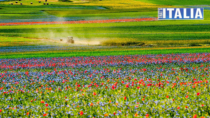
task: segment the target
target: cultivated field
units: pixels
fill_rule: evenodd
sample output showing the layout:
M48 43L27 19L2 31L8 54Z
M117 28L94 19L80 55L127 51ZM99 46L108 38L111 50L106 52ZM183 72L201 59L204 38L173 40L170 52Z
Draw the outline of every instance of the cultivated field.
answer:
M119 118L123 117L130 118L134 117L147 118L161 117L164 118L173 117L188 118L208 118L210 115L209 89L210 45L210 0L192 1L184 0L180 1L176 0L68 0L21 0L17 1L9 0L0 0L0 117L4 118L19 117L28 117L32 118L43 117L85 117L113 117ZM183 20L157 21L157 9L161 7L204 7L204 20ZM67 43L67 37L73 37L75 44Z
M201 54L181 54L153 55L117 56L80 57L64 58L48 58L12 59L4 59L0 61L1 75L1 85L0 90L1 94L0 105L1 106L0 113L2 117L87 117L195 117L206 117L210 115L209 112L209 81L210 53L203 53Z

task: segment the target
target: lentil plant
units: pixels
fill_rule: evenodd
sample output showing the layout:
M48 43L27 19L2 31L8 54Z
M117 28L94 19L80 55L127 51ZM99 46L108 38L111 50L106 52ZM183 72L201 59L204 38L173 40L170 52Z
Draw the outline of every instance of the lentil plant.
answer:
M210 53L199 53L195 54L176 54L154 55L111 56L84 57L42 58L12 59L0 59L0 116L3 117L195 117L208 117L210 114L209 108L210 104L209 74L210 64Z

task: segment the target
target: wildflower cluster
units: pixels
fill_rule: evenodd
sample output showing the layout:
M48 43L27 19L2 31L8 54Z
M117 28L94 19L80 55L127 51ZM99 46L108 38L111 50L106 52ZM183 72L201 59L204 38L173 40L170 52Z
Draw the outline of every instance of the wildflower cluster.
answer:
M0 60L0 117L56 117L115 117L195 117L208 117L210 114L209 110L210 104L209 72L210 66L210 53L203 53L201 54L179 54L157 55L144 55L122 56L110 56L88 57L42 58L20 59L4 59Z

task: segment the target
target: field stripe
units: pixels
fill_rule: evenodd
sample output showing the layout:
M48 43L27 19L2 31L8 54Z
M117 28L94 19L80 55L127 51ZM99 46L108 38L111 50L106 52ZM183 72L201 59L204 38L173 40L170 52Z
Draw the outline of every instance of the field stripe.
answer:
M16 22L4 23L0 23L0 26L17 25L28 25L43 24L79 24L94 23L107 23L122 22L134 22L149 21L155 21L158 19L156 18L136 18L134 19L116 19L100 20L88 20L72 21L51 21L35 22Z
M130 51L134 50L139 51L137 50L142 51L157 50L171 50L176 49L174 50L185 49L202 49L209 48L210 50L210 46L205 46L203 47L199 46L197 47L163 47L147 48L136 48L120 49L111 49L113 48L109 49L95 49L79 50L68 50L62 51L64 50L52 51L36 51L20 52L8 52L6 55L22 54L38 54L53 53L58 53L67 52L65 53L70 52L87 52L94 51L92 52L97 51ZM1 53L0 54L1 55L5 55L5 53L3 52Z
M88 56L101 56L124 55L139 55L156 54L169 54L174 53L172 54L183 53L208 53L210 52L210 48L192 48L186 49L187 48L183 49L170 49L152 50L132 50L110 51L96 51L78 52L57 52L39 53L33 53L25 54L27 53L12 54L8 54L0 55L0 59L18 58L32 58L49 57L71 57Z

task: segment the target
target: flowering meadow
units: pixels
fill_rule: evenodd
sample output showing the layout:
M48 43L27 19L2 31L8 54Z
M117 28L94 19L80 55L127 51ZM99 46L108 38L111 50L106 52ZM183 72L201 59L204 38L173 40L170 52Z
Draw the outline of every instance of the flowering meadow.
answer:
M203 118L210 116L210 92L209 83L210 53L196 53L192 54L170 54L148 55L108 56L74 57L46 58L9 59L0 59L0 117L59 117L109 117L154 117L160 117Z

